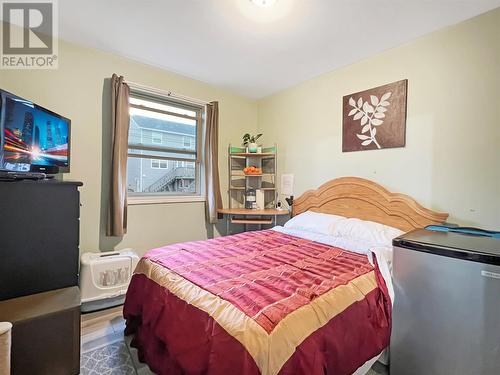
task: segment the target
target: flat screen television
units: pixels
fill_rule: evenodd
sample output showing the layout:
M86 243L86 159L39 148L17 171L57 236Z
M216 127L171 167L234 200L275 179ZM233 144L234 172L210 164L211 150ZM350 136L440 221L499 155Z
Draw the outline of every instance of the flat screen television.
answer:
M62 173L69 172L70 166L70 148L71 120L55 113L32 102L0 89L0 169L19 172L40 171L50 173Z

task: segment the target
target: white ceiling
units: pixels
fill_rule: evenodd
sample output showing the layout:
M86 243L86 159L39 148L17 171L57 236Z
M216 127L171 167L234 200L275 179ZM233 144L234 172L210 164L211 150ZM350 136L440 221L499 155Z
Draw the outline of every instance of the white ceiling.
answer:
M60 16L60 35L63 39L111 52L175 72L255 98L263 97L328 71L354 62L376 53L399 45L422 35L466 19L500 6L499 0L278 0L272 7L264 8L257 7L247 0L63 0L59 2Z

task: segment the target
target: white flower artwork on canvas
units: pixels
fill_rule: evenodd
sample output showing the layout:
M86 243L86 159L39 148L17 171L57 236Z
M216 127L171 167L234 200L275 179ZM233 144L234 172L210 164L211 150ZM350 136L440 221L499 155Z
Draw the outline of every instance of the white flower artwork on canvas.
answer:
M360 120L361 134L355 134L362 141L361 146L367 146L373 143L378 149L382 148L376 139L377 127L383 125L387 110L390 103L388 100L391 96L392 92L388 92L383 94L380 99L374 95L370 95L370 101L364 101L361 96L357 101L352 97L349 98L349 104L352 108L348 114L348 116L353 116L353 120L356 121Z

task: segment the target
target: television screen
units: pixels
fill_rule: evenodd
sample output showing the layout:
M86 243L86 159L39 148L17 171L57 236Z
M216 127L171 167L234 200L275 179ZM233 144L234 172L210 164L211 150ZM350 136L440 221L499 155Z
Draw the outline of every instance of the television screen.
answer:
M45 167L58 167L61 173L69 171L70 151L70 120L33 103L2 90L0 90L1 99L0 104L0 126L3 136L1 140L0 157L0 167L7 170L22 172L33 170L41 170Z

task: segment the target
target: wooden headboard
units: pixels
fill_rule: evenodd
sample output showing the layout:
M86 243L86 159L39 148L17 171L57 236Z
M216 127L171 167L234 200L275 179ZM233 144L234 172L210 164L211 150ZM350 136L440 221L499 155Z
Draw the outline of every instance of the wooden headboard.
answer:
M309 210L317 212L333 214L373 221L401 229L405 231L424 227L431 224L442 224L447 218L449 214L436 212L423 207L412 198L403 194L390 192L380 185L372 181L356 177L343 177L326 182L316 190L307 191L293 202L293 216Z

